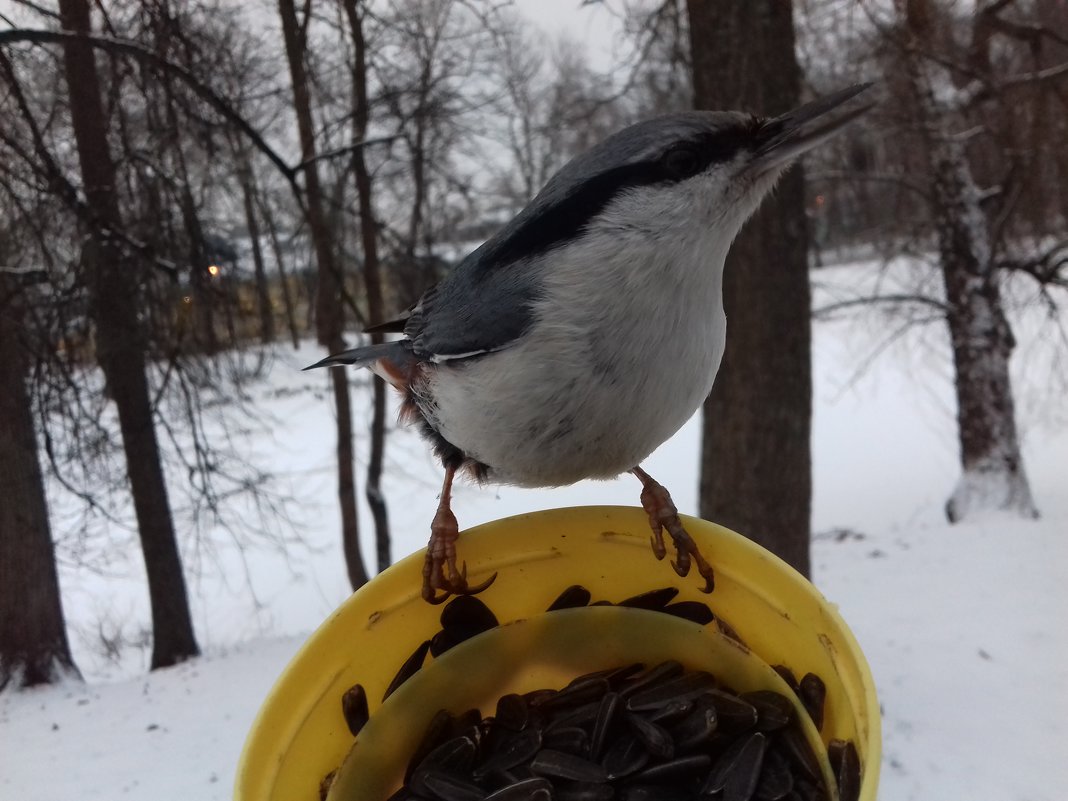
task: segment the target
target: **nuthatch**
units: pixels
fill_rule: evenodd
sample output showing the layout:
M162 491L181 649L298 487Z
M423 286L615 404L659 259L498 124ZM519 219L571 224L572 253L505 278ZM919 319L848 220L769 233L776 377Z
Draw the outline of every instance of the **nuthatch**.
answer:
M449 504L455 472L464 468L479 479L528 487L562 486L588 478L609 479L629 470L643 483L641 502L649 517L657 559L665 556L664 528L672 538L677 555L672 567L684 577L694 561L711 592L714 572L683 527L668 491L640 468L640 463L689 419L709 394L724 351L726 322L721 296L724 261L731 241L792 160L830 137L868 108L830 114L868 87L859 84L770 119L737 112L690 111L658 117L627 127L566 164L518 216L466 258L401 316L373 330L404 333L399 340L359 347L326 358L312 367L350 364L369 367L404 393L404 417L418 423L444 465L445 478L425 560L423 596L432 602L486 588L467 586L465 566L457 568L458 524Z

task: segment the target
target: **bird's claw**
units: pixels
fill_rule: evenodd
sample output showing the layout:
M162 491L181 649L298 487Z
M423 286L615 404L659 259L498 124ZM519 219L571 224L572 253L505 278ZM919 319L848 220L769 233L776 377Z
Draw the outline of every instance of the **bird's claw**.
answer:
M693 562L697 563L698 571L706 583L701 592L712 593L714 586L714 576L712 567L703 557L696 544L682 525L677 510L667 490L638 467L633 472L643 483L641 503L648 516L653 535L650 540L653 552L658 560L662 560L667 552L663 536L664 527L668 530L676 550L676 558L671 561L671 566L678 576L685 578L689 573Z
M424 564L422 594L423 600L432 605L439 605L453 596L466 595L475 595L485 590L495 582L498 573L492 574L486 581L474 586L469 586L467 580L467 566L465 561L457 571L454 559L436 559L429 550Z

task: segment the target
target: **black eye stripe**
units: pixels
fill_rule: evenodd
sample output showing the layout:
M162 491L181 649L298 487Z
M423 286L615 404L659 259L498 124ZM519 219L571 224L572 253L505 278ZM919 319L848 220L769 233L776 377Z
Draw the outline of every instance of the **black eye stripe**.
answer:
M504 263L539 254L576 237L589 222L604 210L613 199L629 189L658 184L674 183L700 173L714 163L724 163L735 157L741 150L752 148L762 122L754 117L742 124L696 135L662 151L655 158L606 170L585 180L582 185L543 208L529 208L513 222L510 234L484 255L489 262ZM673 150L686 150L694 155L694 163L684 173L669 168L668 164L674 157L666 158Z

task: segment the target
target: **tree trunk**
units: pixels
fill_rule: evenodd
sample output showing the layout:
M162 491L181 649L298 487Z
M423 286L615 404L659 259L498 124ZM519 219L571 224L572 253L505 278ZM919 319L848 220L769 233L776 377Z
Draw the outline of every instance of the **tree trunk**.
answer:
M278 231L268 203L262 202L256 190L254 177L251 176L253 196L267 228L268 238L271 244L279 277L279 281L287 325L294 350L298 349L300 336L289 278L286 271L283 250L278 235Z
M387 506L381 487L381 477L385 450L386 384L376 374L373 379L373 413L365 494L375 523L377 566L379 573L391 564L391 546ZM372 179L361 147L353 151L352 162L358 198L363 264L363 273L368 309L368 322L372 327L383 321L383 300L377 244L377 227L373 207ZM356 0L345 0L345 8L354 44L353 97L353 142L366 140L369 118L369 102L367 90L366 46ZM382 333L373 333L372 343L378 344L384 340Z
M302 147L302 162L307 162L304 172L305 180L307 217L318 265L318 286L316 296L316 325L318 342L332 353L345 349L343 337L343 308L341 298L341 275L336 261L333 236L326 217L318 171L311 107L304 61L306 43L305 30L299 25L293 0L279 0L279 8L293 89L294 105ZM338 493L342 516L342 539L349 577L354 590L369 580L359 550L355 497L354 456L349 392L346 372L342 369L332 369L331 376L334 392L338 433L337 449L338 461Z
M0 605L0 692L8 686L27 687L79 675L72 658L67 638L42 474L39 463L30 396L26 383L28 362L22 340L23 322L22 290L13 277L0 273L0 421L0 493Z
M274 316L260 238L260 230L254 202L250 176L251 168L245 161L239 171L239 178L241 183L246 223L251 244L254 268L255 283L260 324L261 343L271 344L275 338Z
M903 51L911 109L924 143L930 167L930 196L947 305L947 317L954 362L958 428L962 474L946 505L946 516L955 523L978 511L1005 510L1030 518L1039 517L1023 466L1016 426L1009 363L1015 340L1002 305L998 274L993 258L989 225L962 141L950 131L950 110L936 98L924 52L935 52L931 36L935 19L927 0L909 0L905 18L910 47Z
M63 47L72 121L86 197L97 218L82 254L88 277L90 314L94 322L97 357L117 408L130 483L145 563L151 604L154 637L151 669L168 666L198 654L158 447L146 374L144 341L138 318L138 275L108 233L122 225L96 66L90 46L71 42ZM63 29L87 34L91 28L88 0L60 0Z
M735 529L773 551L805 575L809 573L811 482L811 327L803 173L795 166L738 236L728 257L724 282L724 302L728 323L727 347L715 385L704 407L700 489L700 514ZM778 0L755 0L749 3L718 3L707 0L688 0L696 108L745 110L770 115L783 113L800 102L800 70L795 57L792 4Z

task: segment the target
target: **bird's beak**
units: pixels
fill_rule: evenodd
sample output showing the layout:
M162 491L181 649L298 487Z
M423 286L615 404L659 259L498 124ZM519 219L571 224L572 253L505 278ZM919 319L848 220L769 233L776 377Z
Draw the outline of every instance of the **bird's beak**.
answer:
M764 121L759 135L761 140L755 149L753 158L746 169L760 175L782 167L797 157L827 140L874 105L870 103L847 111L840 109L848 101L870 88L871 82L852 86L801 106L782 115Z

